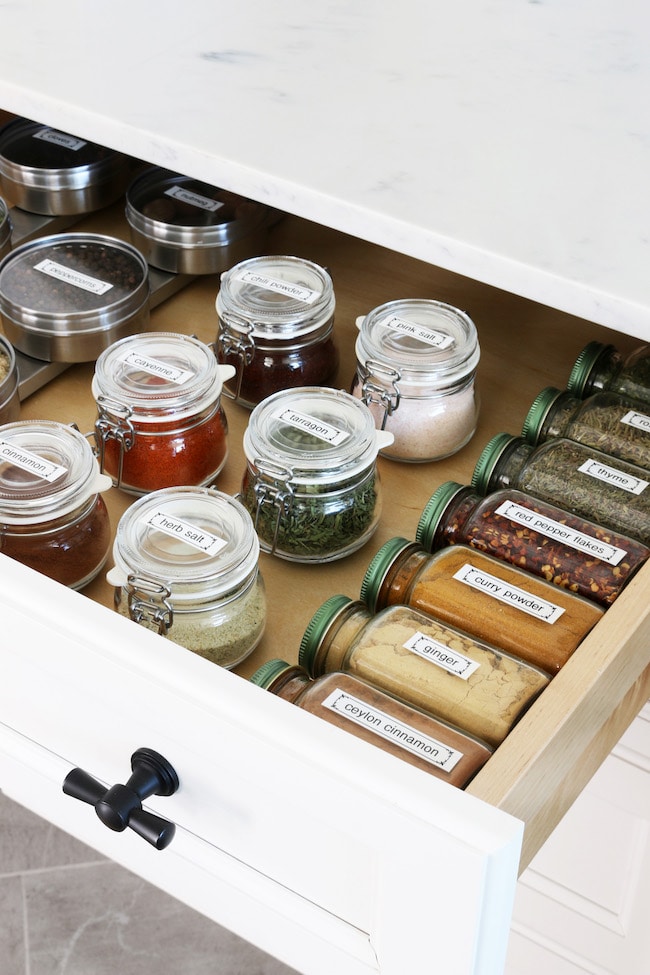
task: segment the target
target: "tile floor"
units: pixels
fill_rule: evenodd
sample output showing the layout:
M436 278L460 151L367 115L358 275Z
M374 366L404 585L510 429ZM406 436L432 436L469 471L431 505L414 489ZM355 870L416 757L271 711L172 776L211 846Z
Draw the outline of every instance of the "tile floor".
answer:
M203 917L0 794L0 975L190 975L296 975L289 968Z

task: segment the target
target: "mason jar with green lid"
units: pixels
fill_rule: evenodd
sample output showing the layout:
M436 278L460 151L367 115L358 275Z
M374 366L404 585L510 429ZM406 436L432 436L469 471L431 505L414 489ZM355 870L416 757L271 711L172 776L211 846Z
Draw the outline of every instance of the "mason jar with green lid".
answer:
M304 668L279 659L267 661L252 675L251 682L339 728L455 786L463 788L490 757L492 750L487 744L432 715L376 688L353 674L338 672L311 678Z
M577 358L572 368L567 385L568 390L579 397L584 397L601 390L615 392L646 403L650 402L650 344L643 344L627 354L622 354L614 345L593 341L586 345Z

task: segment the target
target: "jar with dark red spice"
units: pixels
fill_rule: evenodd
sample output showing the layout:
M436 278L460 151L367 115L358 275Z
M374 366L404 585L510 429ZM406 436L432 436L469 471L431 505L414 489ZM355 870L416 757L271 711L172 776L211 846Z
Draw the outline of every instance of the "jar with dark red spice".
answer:
M131 336L114 343L97 360L92 388L98 411L95 427L95 436L102 470L110 475L115 485L132 494L140 495L164 488L184 485L201 486L210 484L223 468L227 457L227 419L221 403L222 383L234 373L232 366L220 366L211 348L196 338L176 333L151 332Z
M234 366L235 374L225 385L226 393L250 409L270 395L284 389L305 386L332 386L336 381L339 357L333 334L335 299L332 281L327 270L308 260L290 256L265 256L243 261L223 274L216 301L219 329L216 343L218 361Z
M95 577L104 565L110 549L111 535L108 512L101 494L111 486L110 478L101 474L89 441L73 427L50 421L19 421L0 426L0 552L70 588L81 589Z

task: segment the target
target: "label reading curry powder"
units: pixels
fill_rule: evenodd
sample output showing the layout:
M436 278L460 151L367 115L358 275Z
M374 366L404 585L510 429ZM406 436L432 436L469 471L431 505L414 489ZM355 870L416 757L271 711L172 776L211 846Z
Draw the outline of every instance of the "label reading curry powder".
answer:
M541 621L551 624L557 621L561 617L565 609L551 602L505 582L497 577L477 569L470 564L466 563L454 574L453 578L500 601L524 612Z
M422 657L453 675L466 680L478 669L479 663L418 631L403 644L404 648Z

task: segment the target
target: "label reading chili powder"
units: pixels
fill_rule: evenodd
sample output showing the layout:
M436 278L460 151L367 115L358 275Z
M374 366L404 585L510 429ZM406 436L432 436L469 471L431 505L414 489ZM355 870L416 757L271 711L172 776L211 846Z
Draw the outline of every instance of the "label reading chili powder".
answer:
M75 151L77 151L82 148L87 144L85 141L52 129L42 129L35 133L33 137L37 139L51 143Z
M633 411L629 411L622 417L621 422L642 430L650 433L650 416Z
M561 607L517 587L509 585L502 580L488 573L478 570L470 564L466 563L454 574L453 578L500 601L508 604L542 621L552 624L558 620L565 610Z
M632 494L639 495L647 488L649 482L623 471L607 466L597 460L589 459L578 468L580 472Z
M250 270L246 270L237 274L235 279L246 283L253 284L261 288L281 294L307 304L313 304L320 296L320 292L284 280L271 278L265 275Z
M619 564L627 554L625 550L609 544L595 537L579 531L567 525L544 516L515 502L505 501L495 509L495 513L529 529L607 563L615 566Z
M387 327L404 334L410 335L417 340L441 350L445 350L454 344L454 338L447 334L427 329L415 323L399 317L394 316L385 322Z
M227 544L226 540L202 529L193 524L171 516L163 510L159 510L145 519L145 523L158 530L185 543L207 555L214 556Z
M179 186L173 186L165 190L165 194L171 197L194 207L208 211L214 212L221 208L224 204L219 201L213 200L187 190Z
M479 668L479 663L418 631L407 641L403 645L403 647L435 664L449 673L466 680Z
M97 295L103 295L114 286L108 282L104 282L58 263L49 259L46 259L35 265L35 269L40 271L56 279Z
M335 690L322 702L323 706L368 729L384 739L393 742L405 750L424 759L433 765L445 771L451 771L462 757L462 753L418 731L407 724L394 719L384 712L341 690Z
M279 419L298 429L310 434L327 443L337 446L344 442L349 437L349 433L319 420L312 416L288 408L280 411L277 415Z
M0 461L4 461L23 470L27 471L48 482L53 482L66 473L66 468L52 463L37 455L17 448L11 443L4 441L0 441Z
M149 358L134 352L131 352L122 358L124 362L130 365L141 369L146 372L178 385L181 385L190 380L194 374L190 371L181 369L156 359Z

